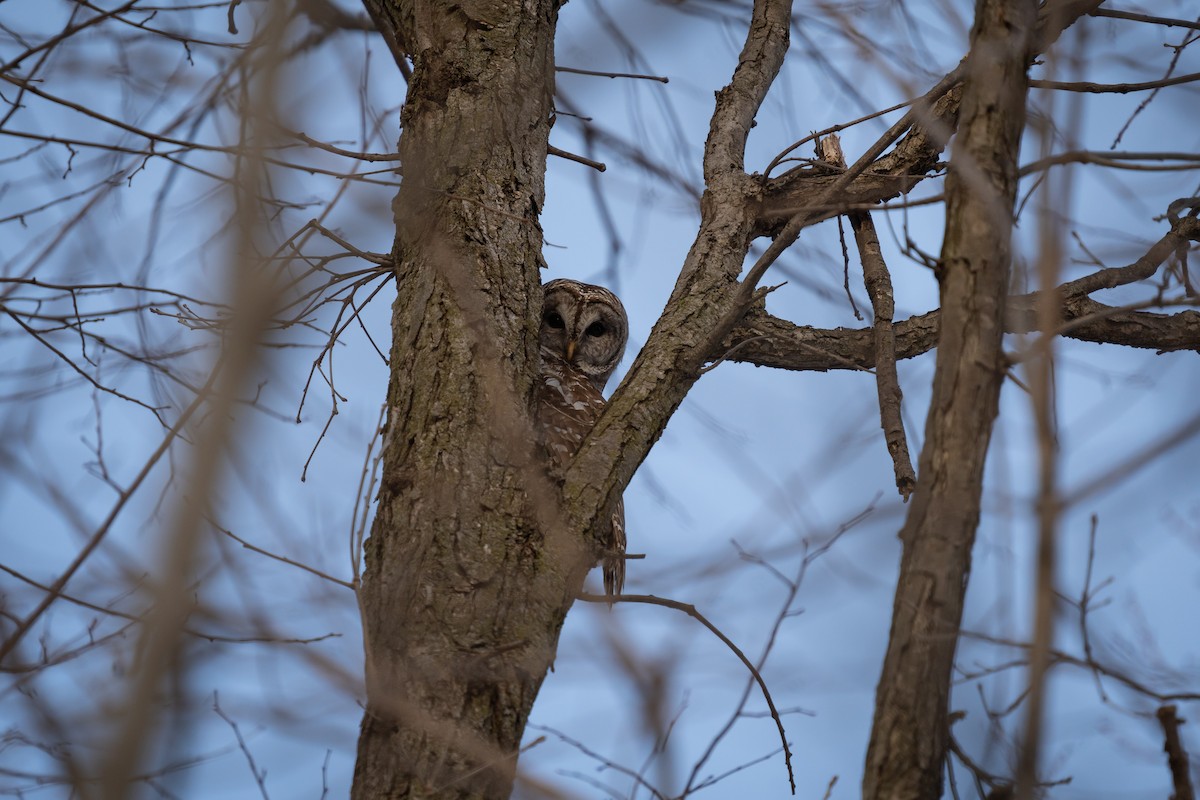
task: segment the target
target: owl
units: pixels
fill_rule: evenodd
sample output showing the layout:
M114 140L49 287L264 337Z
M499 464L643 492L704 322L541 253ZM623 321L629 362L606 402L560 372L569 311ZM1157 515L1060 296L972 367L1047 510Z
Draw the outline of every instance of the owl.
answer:
M541 439L553 471L560 472L567 467L603 409L605 401L601 391L622 357L628 338L627 315L619 299L606 288L566 279L557 279L545 284L540 333L540 372L536 387L535 410ZM611 527L602 540L605 554L602 558L605 593L610 596L621 593L625 575L624 554L626 544L623 501L618 501L612 516Z

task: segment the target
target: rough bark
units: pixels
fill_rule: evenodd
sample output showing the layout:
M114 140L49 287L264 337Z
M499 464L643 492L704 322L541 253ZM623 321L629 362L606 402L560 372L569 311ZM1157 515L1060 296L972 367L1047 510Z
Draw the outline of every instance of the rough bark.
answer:
M901 536L903 551L888 648L877 692L875 714L863 779L863 798L939 798L948 739L947 715L952 667L980 505L983 469L1005 369L1002 347L1003 321L1010 270L1010 238L1017 177L1017 158L1023 125L1027 67L1037 13L1035 0L979 0L966 69L959 133L947 182L947 230L940 261L941 325L935 374L916 491Z
M565 613L587 570L579 548L564 557L549 557L535 461L526 405L536 367L542 233L536 217L544 199L544 176L553 89L553 41L558 4L555 0L448 2L372 0L372 15L414 60L399 140L405 180L394 204L397 233L394 249L397 277L383 478L360 596L364 623L368 700L360 737L353 798L508 797L516 754L531 706L548 668Z

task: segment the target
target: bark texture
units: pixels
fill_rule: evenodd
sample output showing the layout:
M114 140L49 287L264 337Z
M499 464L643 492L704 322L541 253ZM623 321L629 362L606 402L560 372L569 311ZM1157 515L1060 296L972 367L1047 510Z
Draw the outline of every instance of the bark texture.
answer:
M353 798L471 797L504 798L511 792L516 753L531 706L549 665L565 613L587 570L584 546L548 557L544 497L552 490L541 471L529 426L528 397L536 369L542 235L537 216L544 199L544 175L551 111L556 0L433 2L429 0L371 0L372 16L414 61L399 141L405 179L394 204L397 235L394 249L397 277L383 479L360 592L365 636L368 702L359 742Z
M1037 14L1035 0L979 0L971 38L957 139L947 182L947 230L940 261L941 324L936 369L917 486L901 536L903 551L889 643L877 693L875 714L863 780L864 799L940 798L948 732L947 715L951 673L979 511L984 464L1005 370L1002 339L1010 265L1010 241L1017 176L1017 158L1023 126L1027 68Z

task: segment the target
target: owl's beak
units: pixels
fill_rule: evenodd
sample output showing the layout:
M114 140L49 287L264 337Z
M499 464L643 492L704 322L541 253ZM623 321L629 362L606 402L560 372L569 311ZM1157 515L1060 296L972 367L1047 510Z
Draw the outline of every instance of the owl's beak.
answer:
M575 351L578 343L574 340L568 340L566 347L566 358L568 362L573 362Z

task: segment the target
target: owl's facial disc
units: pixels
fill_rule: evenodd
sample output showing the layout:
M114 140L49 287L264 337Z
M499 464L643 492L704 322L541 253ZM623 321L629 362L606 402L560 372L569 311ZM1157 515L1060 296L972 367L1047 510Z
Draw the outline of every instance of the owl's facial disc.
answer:
M619 299L606 289L565 279L558 279L546 284L539 337L543 357L562 360L587 377L597 389L602 389L622 356L627 338L627 320Z

